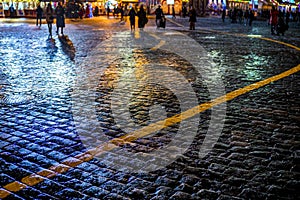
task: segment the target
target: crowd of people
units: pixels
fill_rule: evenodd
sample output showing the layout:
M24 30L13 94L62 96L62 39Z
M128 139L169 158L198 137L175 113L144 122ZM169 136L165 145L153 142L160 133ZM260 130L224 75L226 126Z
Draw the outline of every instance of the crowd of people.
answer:
M252 26L252 23L255 17L254 15L254 11L250 9L243 10L238 8L233 8L235 9L230 9L228 12L228 16L231 20L231 23L238 23L246 25ZM222 16L223 23L225 21L226 11L227 10L223 9Z
M278 9L274 6L272 6L272 9L267 11L268 13L267 15L265 10L264 13L263 17L260 16L261 19L267 19L268 23L269 26L270 24L271 30L271 34L273 34L280 35L280 34L284 35L285 31L287 31L289 27L289 24L290 20L297 22L298 18L297 15L299 15L298 12L293 12L297 14L292 17L291 12L283 10L283 11ZM230 19L231 23L238 23L251 26L253 21L255 18L253 10L249 10L249 9L244 10L236 8L232 9L231 8L228 12L228 14L225 9L223 10L222 17L223 22L225 22L226 15ZM299 21L300 23L300 18Z
M64 35L65 20L65 16L71 18L90 18L94 16L99 16L102 11L99 7L92 8L90 4L77 3L69 4L66 9L60 1L54 9L49 2L44 10L39 4L36 10L36 26L42 26L42 17L45 16L49 32L49 37L52 38L52 25L54 21L56 17L56 34L58 35L60 29L60 34ZM128 15L131 30L135 30L135 20L138 16L138 28L142 30L148 22L148 18L147 16L150 12L149 7L145 7L143 4L138 7L131 6L129 10L127 5L115 6L113 10L108 7L105 14L109 17L112 11L114 17L118 17L121 13L121 20L125 22L124 17ZM271 34L284 35L285 31L289 29L289 22L291 18L291 12L278 10L274 5L268 15L264 10L265 16L269 17L268 23L271 27ZM237 23L252 26L252 23L255 18L253 10L249 9L243 10L238 8L234 8L229 10L223 9L222 12L222 20L224 23L227 16L229 18L231 23ZM188 8L184 5L181 12L181 18L189 17L189 30L195 30L195 24L197 20L197 14L195 9L192 7ZM154 12L155 16L155 20L157 28L165 28L166 18L160 5L158 5ZM176 19L174 6L172 8L172 18ZM292 17L292 20L298 19L300 22L300 16L297 15ZM13 10L12 5L10 10Z
M279 35L280 34L284 35L285 31L287 31L289 27L289 24L290 16L288 11L285 16L283 12L279 11L281 10L278 11L275 6L273 6L271 11L270 12L269 24L271 25L271 34L275 34Z
M57 28L56 32L57 36L59 34L59 30L60 28L60 32L63 36L63 30L65 26L65 9L61 2L59 2L55 9L53 9L51 3L48 3L44 14L44 11L39 4L37 7L36 12L36 26L40 26L41 28L42 23L42 19L43 15L45 15L48 29L49 33L49 38L52 38L52 25L54 21L54 15L56 18L56 28Z

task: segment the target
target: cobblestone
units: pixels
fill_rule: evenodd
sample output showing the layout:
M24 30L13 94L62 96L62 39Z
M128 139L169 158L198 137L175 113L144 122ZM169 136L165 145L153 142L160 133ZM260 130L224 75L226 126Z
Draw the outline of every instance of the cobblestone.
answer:
M49 177L36 184L11 193L5 199L160 199L296 199L299 185L299 112L299 72L226 102L227 108L224 127L218 141L210 152L203 158L199 158L198 153L210 125L211 110L201 113L198 133L188 150L165 168L148 173L139 173L123 172L106 165L105 160L93 159L67 169L64 173ZM73 85L80 73L93 74L96 68L105 68L94 63L102 63L92 59L102 54L107 55L104 62L111 64L107 69L108 76L97 77L99 85L96 98L99 123L110 139L124 135L117 125L112 114L110 96L113 90L117 75L120 71L134 68L121 63L126 61L121 59L112 61L108 49L115 47L123 48L129 45L128 36L128 24L120 25L118 20L101 17L78 22L67 21L66 38L55 36L53 40L47 40L46 27L36 28L32 21L8 23L7 19L1 19L0 47L0 172L1 195L6 185L15 181L20 183L25 176L48 169L87 150L84 141L93 140L79 136L80 131L89 131L88 127L76 127L74 123L73 108L70 93L74 90ZM252 28L226 22L222 23L220 18L211 17L198 19L195 31L188 31L188 20L181 18L168 21L166 30L155 30L154 20L150 19L144 31L159 35L168 34L170 38L175 30L190 37L203 47L214 64L210 75L220 74L227 93L283 72L299 64L299 52L275 41L285 42L300 47L299 25L292 23L285 36L271 36L269 27L263 22L255 21ZM202 78L188 62L174 52L167 52L163 49L152 52L147 49L140 49L135 54L134 60L163 63L180 72L190 81L200 103L211 100ZM153 102L162 103L168 115L180 113L180 105L171 91L162 93L164 88L147 86L136 91L130 109L133 118L137 124L147 124L149 119L148 113ZM160 148L172 141L172 136L179 128L175 125L154 135L142 138L124 146L123 151L148 152ZM106 46L102 44L113 36L116 42ZM129 157L119 156L123 163L131 162ZM275 42L249 36L258 35L274 40ZM88 98L83 90L79 97ZM118 38L114 35L124 32ZM144 33L137 31L131 35ZM153 99L149 99L148 93L152 95ZM107 158L116 154L110 153Z

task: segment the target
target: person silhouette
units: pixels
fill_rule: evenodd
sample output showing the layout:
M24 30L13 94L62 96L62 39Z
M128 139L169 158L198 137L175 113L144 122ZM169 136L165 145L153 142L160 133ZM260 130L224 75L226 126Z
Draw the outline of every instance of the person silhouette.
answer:
M37 7L36 12L36 26L38 26L38 23L40 27L42 23L43 10L40 5L40 3Z
M64 18L65 11L64 7L63 7L61 2L59 2L58 5L55 10L56 16L56 23L57 29L56 33L58 34L59 30L60 27L61 29L61 33L63 36L63 29L65 26L65 16Z
M48 3L46 10L46 20L48 28L49 33L49 37L52 38L52 31L53 15L53 9L51 5L51 3Z

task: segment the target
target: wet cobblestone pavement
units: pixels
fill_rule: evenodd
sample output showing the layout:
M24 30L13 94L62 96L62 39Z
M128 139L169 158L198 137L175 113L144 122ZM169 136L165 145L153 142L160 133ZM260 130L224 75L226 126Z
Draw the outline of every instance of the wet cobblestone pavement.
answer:
M122 25L118 20L99 17L80 21L67 20L66 37L54 36L53 40L48 39L46 24L36 28L33 20L1 19L0 30L0 148L0 198L12 199L221 199L296 199L299 195L299 156L300 86L299 82L300 42L300 25L292 23L284 36L272 36L266 22L254 21L252 28L238 24L223 23L216 17L198 19L195 31L189 31L187 19L169 19L165 30L156 30L152 18L143 31L130 32L128 24ZM140 172L133 170L143 161L131 158L133 154L141 154L145 160L150 153L161 149L175 140L189 145L186 151L179 154L179 146L170 145L172 162L151 172ZM217 85L222 83L225 93L235 92L221 103L198 112L188 119L176 121L172 116L181 113L196 99L196 104L204 105L223 94L216 92ZM202 157L198 155L212 126L215 131L220 125L222 130L216 138L212 148ZM125 135L144 127L150 127L132 140ZM151 128L152 124L165 118L172 119L159 129ZM150 158L143 170L163 157L163 153ZM190 84L193 91L182 89L176 81ZM196 128L196 134L188 144L188 135L193 131L188 128ZM100 157L90 155L102 143L108 144L96 150ZM170 80L170 85L157 84L156 80ZM174 137L182 128L184 135L178 139ZM238 90L256 83L255 89ZM293 68L293 73L281 74ZM272 77L274 81L260 82ZM167 66L170 71L166 71L160 65ZM101 138L96 134L101 128ZM152 82L144 81L153 76ZM125 80L124 86L117 83ZM178 72L183 76L177 76L174 72ZM197 69L197 63L203 67ZM184 121L190 121L186 127ZM140 81L133 81L134 76Z

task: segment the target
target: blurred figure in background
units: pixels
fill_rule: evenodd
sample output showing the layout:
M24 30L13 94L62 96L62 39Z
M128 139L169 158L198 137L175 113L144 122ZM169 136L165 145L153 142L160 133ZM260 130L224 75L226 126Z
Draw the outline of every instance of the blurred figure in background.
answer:
M276 6L272 6L272 9L270 13L270 18L271 30L271 34L275 34L276 29L277 27L278 21L278 17L279 13L275 7Z
M40 5L40 3L37 7L36 12L36 26L38 26L38 23L40 27L42 23L43 10ZM39 20L39 24L38 22Z
M143 7L143 5L141 5L139 11L137 12L138 20L138 29L139 27L142 31L143 29L148 22L147 15Z
M52 28L53 18L54 20L53 15L53 10L51 4L52 3L48 3L46 10L46 20L48 28L49 33L49 37L52 38Z
M190 26L190 30L195 30L195 22L197 21L196 18L196 10L192 7L189 13L189 18Z
M135 16L137 15L133 7L130 9L128 16L129 15L130 24L131 30L135 30Z
M59 2L58 5L55 10L56 18L56 23L57 29L56 33L58 34L59 30L60 27L61 29L61 33L63 36L63 29L65 26L65 16L64 18L65 11L64 7L63 7L61 2Z

